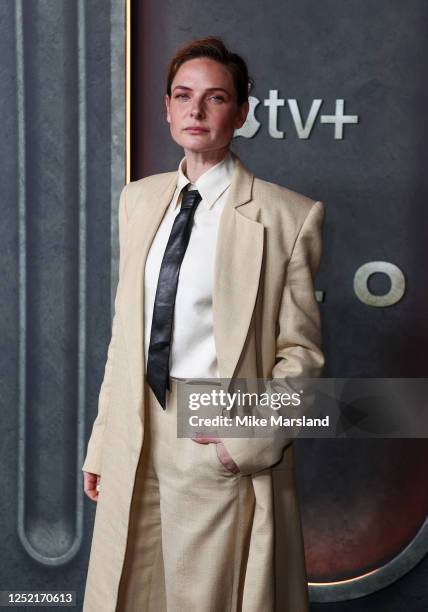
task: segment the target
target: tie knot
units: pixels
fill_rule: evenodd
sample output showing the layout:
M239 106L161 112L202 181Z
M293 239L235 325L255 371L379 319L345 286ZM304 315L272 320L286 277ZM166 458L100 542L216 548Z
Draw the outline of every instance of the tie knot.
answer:
M181 204L181 209L192 208L196 207L200 202L202 198L198 190L194 189L195 190L190 190L186 189L183 193L183 196Z

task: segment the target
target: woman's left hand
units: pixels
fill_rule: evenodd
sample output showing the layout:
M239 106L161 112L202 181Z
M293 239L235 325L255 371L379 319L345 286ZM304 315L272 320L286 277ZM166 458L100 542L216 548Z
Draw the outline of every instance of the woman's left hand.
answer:
M191 439L195 442L203 444L213 443L216 444L216 449L219 460L228 470L235 474L240 472L239 468L229 454L221 438L214 435L207 435L195 434Z

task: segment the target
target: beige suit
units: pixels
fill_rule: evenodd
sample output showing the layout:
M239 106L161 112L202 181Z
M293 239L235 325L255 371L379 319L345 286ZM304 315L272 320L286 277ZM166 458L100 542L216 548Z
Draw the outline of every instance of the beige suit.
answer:
M320 375L324 362L321 346L320 316L313 283L320 261L324 208L322 204L281 186L256 178L233 153L236 163L228 198L221 216L216 248L213 299L214 336L221 378L254 378L315 377ZM120 266L111 341L99 400L98 415L93 426L83 470L102 475L102 489L98 499L84 604L84 612L115 612L128 535L130 511L136 473L143 442L145 389L143 384L144 366L143 282L144 266L149 247L175 190L177 172L167 172L129 183L121 193L119 208ZM293 444L280 438L274 443L269 438L224 438L225 446L252 488L255 502L246 579L255 592L266 561L266 550L272 551L272 567L264 567L263 571L275 576L275 603L266 608L267 612L304 612L308 609L307 588L300 517L295 481Z

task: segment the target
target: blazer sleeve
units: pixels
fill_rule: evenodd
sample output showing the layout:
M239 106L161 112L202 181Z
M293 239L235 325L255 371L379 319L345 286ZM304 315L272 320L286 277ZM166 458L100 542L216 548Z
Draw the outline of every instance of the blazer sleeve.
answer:
M315 296L314 281L319 268L322 248L322 230L324 215L324 205L317 200L307 215L296 240L287 270L286 282L283 291L278 320L278 331L276 343L276 363L272 372L272 378L298 377L311 378L320 376L325 362L321 346L321 325L319 308Z
M126 239L128 220L126 205L126 185L122 190L119 200L118 220L119 230L119 276L115 299L114 314L112 322L111 338L109 343L103 379L100 390L98 400L98 412L92 427L92 431L88 442L86 456L81 470L100 475L101 473L101 461L104 431L106 422L110 394L111 380L118 324L117 315L118 300L124 260L124 247Z
M276 361L272 371L272 378L288 379L293 377L314 378L321 375L325 360L321 347L321 325L319 308L315 296L314 281L319 268L322 248L322 230L324 218L324 204L318 201L313 204L305 218L295 241L287 269L286 278L282 294L277 323L276 350ZM270 467L281 460L284 450L293 440L282 435L260 438L224 438L223 443L244 476Z

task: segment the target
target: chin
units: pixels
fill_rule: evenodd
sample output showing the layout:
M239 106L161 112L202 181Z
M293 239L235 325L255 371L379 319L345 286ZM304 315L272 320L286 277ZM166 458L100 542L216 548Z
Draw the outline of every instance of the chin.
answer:
M208 143L204 142L195 142L194 140L190 139L183 139L182 143L181 144L182 147L195 152L199 152L207 150Z

